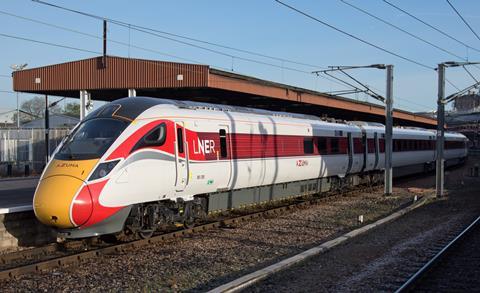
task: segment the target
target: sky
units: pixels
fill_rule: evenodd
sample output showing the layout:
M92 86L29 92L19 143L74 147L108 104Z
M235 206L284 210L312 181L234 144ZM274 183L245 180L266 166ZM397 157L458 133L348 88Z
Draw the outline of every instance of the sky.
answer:
M51 3L112 19L235 48L286 60L272 59L189 41L193 44L222 52L220 54L154 36L113 24L108 26L108 39L125 44L108 43L108 55L205 64L217 68L318 91L328 92L347 88L310 72L331 66L344 65L394 64L394 107L410 111L430 111L436 108L438 84L436 72L388 54L349 37L287 8L272 0L250 0L234 1L224 0L144 1L110 0L96 1L90 0L76 1L46 0ZM448 38L393 8L381 0L331 0L305 1L281 0L323 21L369 42L432 68L445 61L480 61L480 41L459 18L445 0L388 0L479 51L473 50ZM0 0L0 121L7 119L2 113L16 108L16 95L12 92L11 65L27 63L29 68L93 57L102 51L102 40L84 34L100 37L102 33L102 21L26 0ZM480 35L480 0L450 0L475 31ZM376 69L363 69L349 72L383 96L385 90L385 71ZM461 89L473 84L474 80L461 68L447 68L447 79ZM352 4L392 23L440 48L433 47L356 10L343 2ZM85 52L8 38L1 34L5 34L63 45L92 52ZM357 100L375 102L372 98L361 93L346 96ZM480 65L468 67L474 76L480 78ZM447 82L446 88L447 94L458 91ZM20 94L20 103L32 96L27 94ZM269 65L250 62L242 59L253 59ZM296 64L288 61L304 63L309 66ZM34 19L36 23L19 17ZM62 30L59 26L76 32Z

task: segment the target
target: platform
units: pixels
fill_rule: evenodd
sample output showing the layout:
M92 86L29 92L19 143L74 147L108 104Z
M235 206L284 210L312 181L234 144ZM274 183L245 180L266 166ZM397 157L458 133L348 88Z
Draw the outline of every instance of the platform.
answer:
M56 234L51 228L40 223L35 217L32 208L33 197L39 178L37 175L36 177L28 177L6 178L0 179L0 252L15 250L21 247L27 247L43 245L47 243L55 242Z
M27 177L23 178L10 178L0 179L0 214L4 214L8 213L26 211L32 210L32 203L35 189L39 179L39 177Z

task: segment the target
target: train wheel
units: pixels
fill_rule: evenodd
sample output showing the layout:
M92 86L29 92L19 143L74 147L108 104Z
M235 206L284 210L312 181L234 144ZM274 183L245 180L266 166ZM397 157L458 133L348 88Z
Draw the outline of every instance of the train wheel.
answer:
M138 230L138 235L143 239L147 239L151 237L152 237L152 236L154 232L154 230L140 230L139 232Z
M188 217L190 218L185 219L183 223L184 228L186 229L190 229L194 227L195 225L195 219L192 217Z

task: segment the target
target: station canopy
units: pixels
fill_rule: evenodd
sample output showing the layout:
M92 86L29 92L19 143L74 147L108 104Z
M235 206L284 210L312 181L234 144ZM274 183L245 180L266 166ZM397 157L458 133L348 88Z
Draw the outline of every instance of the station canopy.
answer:
M127 96L129 89L134 89L137 96L146 96L171 99L186 100L251 107L279 111L307 114L344 120L357 120L384 123L385 119L384 106L354 100L247 76L231 72L214 69L206 65L201 65L108 56L92 58L17 71L13 73L13 87L15 91L29 93L80 98L80 91L88 91L94 100L112 101ZM436 124L436 119L401 110L395 109L393 113L394 125L434 128Z

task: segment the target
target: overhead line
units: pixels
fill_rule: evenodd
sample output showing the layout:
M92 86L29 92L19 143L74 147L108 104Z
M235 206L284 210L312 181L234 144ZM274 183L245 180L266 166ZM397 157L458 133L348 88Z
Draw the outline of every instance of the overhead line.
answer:
M342 83L346 85L351 87L353 89L357 89L357 87L348 82L345 81L340 78L333 76L335 75L330 74L327 72L325 72L325 74L336 80L337 80ZM317 76L320 76L318 73Z
M30 21L38 23L59 29L64 30L75 33L94 38L101 39L101 37L91 34L72 29L41 21L25 17L2 11L0 13ZM97 52L79 48L58 44L51 43L43 41L36 40L15 36L0 33L0 37L1 36L23 40L47 45L76 50L86 52L97 54L102 54L99 52ZM123 42L113 40L109 40L110 42L119 44L159 54L187 61L196 63L200 63L200 62L193 60L161 52L151 49L128 44ZM310 75L311 73L306 71L296 70L298 69L291 69L293 70ZM324 77L323 78L331 82L338 83L328 78ZM283 67L283 69L291 70L290 69ZM3 77L12 77L6 75Z
M409 99L404 98L396 96L395 98L394 96L394 100L396 99L405 101L406 102L419 106L425 108L431 109L431 107L424 104L421 104L413 101ZM384 94L385 94L385 90L380 89L373 86L368 86L370 87Z
M243 49L238 48L213 42L174 33L166 31L139 25L134 24L97 15L92 14L58 5L43 1L39 0L31 0L34 2L45 5L75 13L100 20L106 20L112 23L126 27L130 29L136 28L139 29L146 30L174 37L196 42L205 44L243 53L288 63L305 66L313 68L322 68L323 66L301 62L299 61L274 56Z
M162 35L154 32L150 29L143 29L136 26L136 25L120 21L91 14L76 10L71 9L61 6L52 4L47 2L36 0L32 0L32 1L72 12L97 19L105 20L111 23L130 29L154 36L174 42L189 46L234 59L236 59L268 66L291 71L309 74L312 74L308 71L302 70L270 63L262 61L244 57L239 56L227 53L195 44L185 41Z
M468 61L468 59L451 52L443 48L412 33L395 25L388 21L376 16L369 12L344 0L338 0L349 6L363 13L396 29L416 39L436 48L450 55L465 61ZM474 65L475 67L480 69L480 67L476 65ZM449 80L448 82L453 85ZM453 87L457 88L456 86Z
M11 78L11 76L9 75L4 74L0 74L0 77Z
M339 81L352 88L352 90L356 90L358 92L351 92L354 93L364 93L368 90L376 94L378 94L374 91L370 89L374 89L378 92L385 94L385 91L370 85L367 86L362 83L352 76L351 76L347 74L350 78L365 88L365 90L361 90L356 86L340 78L328 73L329 72L323 72L327 75ZM426 105L417 103L407 99L398 97L394 97L394 99L399 99L424 108L425 109L431 109L431 107ZM346 74L346 72L342 71L343 74ZM319 76L318 72L316 76Z
M100 20L106 20L111 23L130 29L133 29L148 34L190 46L205 50L231 58L278 68L286 70L293 71L310 75L311 72L289 67L282 66L270 63L252 59L225 53L220 51L200 46L154 33L154 31L159 31L151 28L144 29L140 26L92 14L42 1L38 0L31 0L34 2L85 16ZM24 17L21 18L37 22L61 29L66 29L73 32L97 38L97 36L62 27L57 25L49 24L45 22L39 21ZM284 61L291 63L307 66L314 68L323 68L315 65L303 63L281 58L273 57L271 58ZM153 51L149 49L130 45L122 42L112 41L113 42L139 49L149 51ZM160 54L184 60L193 61L178 56L157 52ZM324 76L320 77L331 82L338 83ZM17 16L10 13L6 13L12 16ZM199 63L196 60L192 62Z
M135 29L145 33L151 33L144 30L148 30L190 40L224 48L258 56L295 64L318 68L319 66L314 65L277 57L274 57L259 53L218 44L214 43L171 33L150 28L148 28L110 19L60 6L39 0L31 0L34 2L54 7L101 20L106 19L112 23L132 29L132 27L141 29L143 30ZM299 72L311 74L309 72L287 67L283 67L276 65L256 60L241 57L218 51L218 53L229 57L252 62L273 66L288 70L292 69ZM387 53L391 54L404 60L409 61L426 68L433 69L433 68L410 59L385 49ZM101 37L58 26L38 21L38 22L58 28L68 30L72 32L83 34L92 37L99 38ZM152 50L121 42L109 40L110 41L135 48L151 51ZM322 76L321 77L335 83L339 84L339 83L326 77ZM185 59L177 56L169 55L174 58ZM27 20L36 21L31 19L23 17L19 17ZM157 51L153 51L167 56L170 54L161 53ZM181 41L169 38L167 38L177 42L183 42ZM197 46L197 45L185 42L185 44L190 45ZM168 37L156 35L159 37L166 38ZM203 49L212 50L212 49L201 47ZM375 48L377 46L371 43ZM380 50L384 49L378 46ZM280 1L276 1L282 4ZM352 37L356 37L352 35Z
M184 41L175 39L170 37L167 37L149 30L145 30L134 27L131 27L131 29L168 40L186 45L214 53L225 56L231 58L259 64L286 70L303 73L310 74L309 71L302 70L290 67L287 67L257 60L234 55L213 49L208 48ZM124 27L129 27L126 25L114 22L110 22Z
M31 0L34 2L78 14L100 20L106 20L111 23L148 34L175 42L205 50L214 53L219 54L231 58L264 65L273 67L285 70L293 71L306 74L311 74L311 72L289 67L282 66L270 63L252 59L234 55L201 46L187 42L168 37L152 32L152 29L145 30L145 29L138 28L138 26L128 23L84 12L77 10L72 9L61 6L38 0ZM332 82L336 82L325 77L321 77ZM317 66L311 65L311 67L318 68Z
M235 58L241 60L265 65L287 70L308 74L310 74L310 72L288 67L281 66L269 63L233 55L212 49L200 46L179 40L160 35L151 31L159 31L151 28L144 29L140 26L92 14L76 10L39 0L31 0L34 2L78 14L100 20L106 20L110 22L129 29L133 29L144 33L149 34L176 42L191 46L232 58ZM355 36L329 25L325 23L325 25L329 26L358 40L397 57L426 68L434 70L434 68L411 59L400 55L378 46L363 40ZM338 82L324 76L319 76L334 83L339 84ZM323 22L315 18L304 13L301 13L309 17L318 21ZM288 7L288 5L279 1L278 2ZM447 80L452 86L457 87ZM308 66L317 67L314 65L310 65ZM294 61L289 63L295 63Z
M463 68L472 79L477 83L479 82L473 75L466 67L467 66L462 66Z
M224 45L208 41L201 40L199 39L177 34L165 31L143 26L133 24L111 19L106 19L109 21L118 25L121 25L125 27L146 30L175 37L192 41L222 48L243 53L257 56L270 59L293 64L300 65L313 68L323 68L323 66L320 66L306 63L278 57L268 55L248 50L236 48L231 46Z
M8 12L0 10L0 14L2 14L17 18L28 21L40 24L62 30L93 38L98 39L103 39L103 37L88 33L62 26L46 22L35 19L22 16ZM154 53L161 55L170 57L190 62L196 63L200 63L200 62L190 59L166 53L152 49L146 48L115 40L110 38L106 41L113 43L125 46Z
M464 23L476 37L479 41L480 39L480 38L478 34L475 31L459 12L452 4L449 0L446 0L446 1L449 5L455 12Z
M463 60L467 60L467 59L454 53L447 50L441 47L436 45L433 43L402 28L392 23L373 14L344 0L338 0L341 2L367 15L375 19L408 35L416 39L448 54L455 57Z
M14 110L10 110L5 112L0 113L0 115L8 114L9 113L18 111L16 109L12 109Z
M252 51L233 47L212 42L189 37L160 30L135 25L135 27L146 29L156 32L168 35L201 43L226 49L243 53L261 57L279 61L293 64L300 65L313 68L323 68L323 66L320 66L292 60L279 57L272 56L261 53L259 53Z
M3 37L15 39L37 43L51 46L69 49L84 52L96 54L102 54L99 52L93 51L76 47L72 47L70 46L53 43L42 41L37 40L23 37L0 33L0 36Z
M409 103L415 105L424 109L430 109L430 110L435 107L433 106L429 106L422 104L411 101L411 100L399 97L394 97L394 99L396 99L404 101Z
M447 83L448 83L457 90L460 91L460 88L458 87L449 80L446 78L445 79Z
M378 100L386 101L384 100L386 99L374 91L368 86L364 84L350 74L349 74L344 70L340 70L340 72L351 79L364 88L365 88L365 93L374 98Z
M359 41L370 46L394 56L427 69L436 70L435 68L420 62L398 54L382 47L374 44L368 41L362 39L356 36L336 27L325 22L317 18L283 2L279 0L273 0L276 2L294 11L320 23L332 29ZM454 87L458 89L452 82L447 79L445 80Z
M13 14L7 12L6 14L11 16L38 23L59 29L64 30L75 33L90 37L99 39L101 37L91 34L72 29L41 21L25 17L20 16ZM76 50L86 52L97 54L101 54L102 53L84 49L58 44L51 43L43 41L36 40L15 36L0 33L0 37L1 36L23 40L42 44L64 48ZM110 42L119 44L159 54L196 63L200 63L200 62L193 60L161 52L151 49L128 44L123 42L113 40L109 40ZM331 82L341 85L341 84L329 78L321 76L325 79ZM304 71L293 69L293 70L310 75L311 72ZM290 69L285 67L282 69ZM11 78L11 76L3 76Z
M386 0L382 0L383 2L397 10L405 14L429 27L434 30L443 35L470 49L471 49L480 53L480 49L478 49L467 44L463 42L449 34L430 24L416 16L405 10Z
M273 0L276 2L300 14L334 30L368 45L386 53L406 61L428 69L434 70L435 68L420 62L404 56L389 50L378 45L376 45L359 37L345 31L315 17L290 5L283 2L279 0Z

